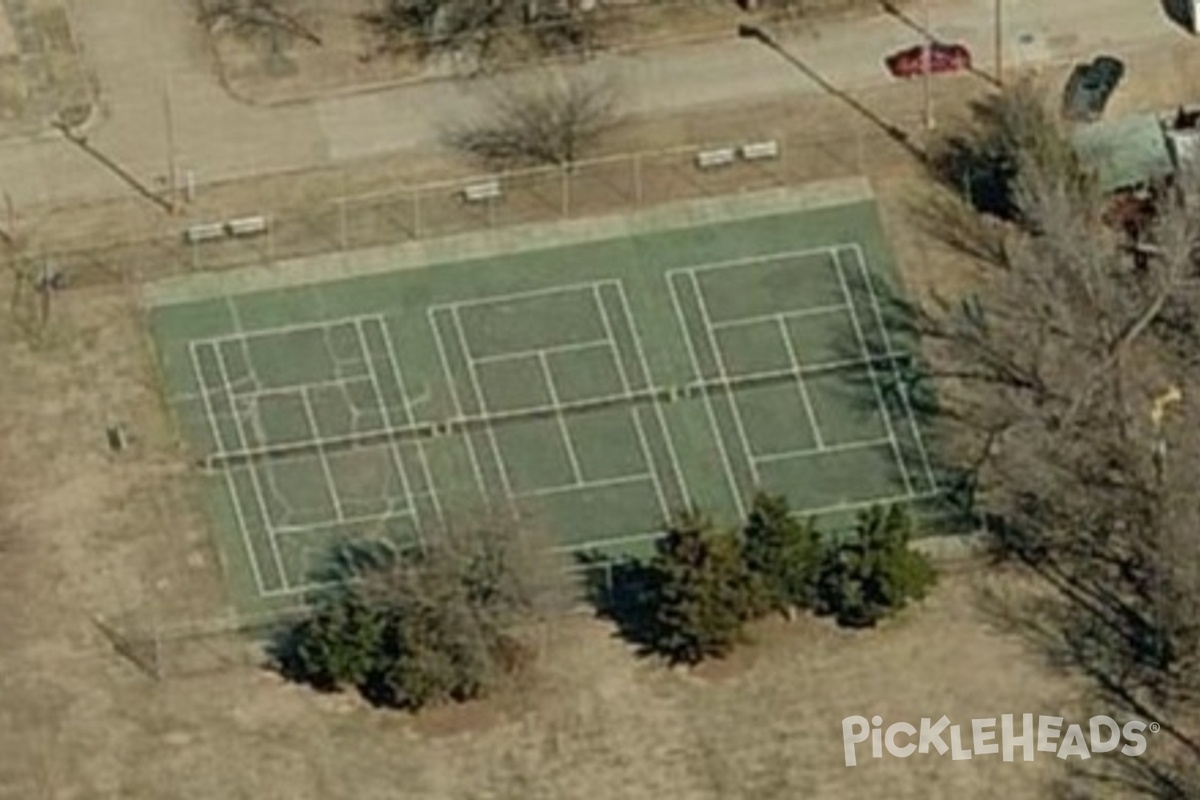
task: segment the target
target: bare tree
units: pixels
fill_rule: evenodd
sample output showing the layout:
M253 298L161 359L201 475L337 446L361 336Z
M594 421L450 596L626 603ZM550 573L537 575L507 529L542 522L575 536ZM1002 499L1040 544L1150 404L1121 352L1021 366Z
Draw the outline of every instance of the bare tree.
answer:
M282 0L200 0L200 22L214 32L228 30L252 38L262 36L274 37L281 34L301 39L319 46L324 42L297 14L285 9Z
M461 50L470 46L480 52L486 52L507 18L506 9L511 5L493 0L383 0L375 9L363 14L361 19L374 32L377 42L374 55L392 55L411 47L417 47L420 54L424 55L440 50Z
M379 0L375 8L361 15L361 19L375 35L375 47L367 56L395 55L412 50L422 57L438 53L448 53L467 57L478 70L486 70L497 62L533 60L549 54L589 53L594 43L596 15L562 3L540 3L534 0Z
M1117 781L1127 790L1155 798L1200 797L1200 546L1195 535L1200 509L1194 487L1200 476L1200 379L1187 341L1168 338L1170 313L1193 318L1200 308L1193 284L1200 229L1182 191L1163 191L1143 249L1131 254L1122 232L1104 224L1106 200L1037 95L1024 86L1000 100L990 127L961 140L960 156L985 153L1011 202L1012 218L974 304L942 299L926 309L920 321L937 375L955 459L970 475L998 555L1016 561L1046 589L1013 613L1025 630L1060 663L1067 663L1086 678L1100 710L1159 723L1163 730L1145 758L1103 762L1089 775Z
M485 97L485 108L477 119L459 122L451 126L446 135L447 141L455 148L495 166L505 167L522 164L570 165L593 147L620 122L619 93L613 79L590 72L542 69L532 75L493 83Z
M371 701L384 706L416 709L431 703L469 700L494 691L541 651L549 622L581 598L581 591L548 538L506 513L432 532L421 550L397 553L384 546L357 545L342 552L335 572L340 587L319 599L311 614L282 632L273 649L278 668L291 677L329 691L352 685Z

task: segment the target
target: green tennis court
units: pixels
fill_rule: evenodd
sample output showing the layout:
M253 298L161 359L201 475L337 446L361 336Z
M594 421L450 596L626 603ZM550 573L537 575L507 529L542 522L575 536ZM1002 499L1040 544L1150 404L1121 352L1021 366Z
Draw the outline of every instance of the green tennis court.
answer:
M208 488L236 596L247 605L293 596L323 585L333 552L351 542L386 541L400 547L419 545L449 522L503 509L553 533L566 550L611 555L646 547L672 513L693 504L730 523L741 517L757 488L785 494L800 513L843 515L874 502L929 498L937 492L937 479L907 387L913 366L912 343L887 320L898 289L874 207L869 201L813 209L780 194L769 201L722 202L620 222L613 220L364 256L362 266L335 259L267 273L192 277L155 288L146 295L168 398Z

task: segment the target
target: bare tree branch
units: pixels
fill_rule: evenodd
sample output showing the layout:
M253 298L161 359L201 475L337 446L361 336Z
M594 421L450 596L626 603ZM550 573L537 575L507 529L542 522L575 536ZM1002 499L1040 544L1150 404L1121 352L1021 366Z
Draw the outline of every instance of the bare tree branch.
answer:
M531 76L493 83L485 99L485 109L478 119L454 123L446 133L446 140L456 149L499 167L536 163L570 166L619 123L619 91L610 78L580 71L541 70Z

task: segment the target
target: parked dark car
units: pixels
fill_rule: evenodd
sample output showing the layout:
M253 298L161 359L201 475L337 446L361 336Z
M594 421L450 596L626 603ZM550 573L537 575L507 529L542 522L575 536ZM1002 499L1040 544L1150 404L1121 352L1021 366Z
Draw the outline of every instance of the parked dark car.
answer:
M966 45L938 42L934 42L928 45L916 45L888 56L885 60L885 66L891 75L898 78L907 78L918 77L925 74L927 67L930 74L949 73L971 69L971 55Z
M1125 71L1123 62L1111 56L1099 56L1090 63L1077 65L1071 74L1064 91L1062 113L1065 118L1077 121L1095 121L1101 117L1109 100L1122 79Z

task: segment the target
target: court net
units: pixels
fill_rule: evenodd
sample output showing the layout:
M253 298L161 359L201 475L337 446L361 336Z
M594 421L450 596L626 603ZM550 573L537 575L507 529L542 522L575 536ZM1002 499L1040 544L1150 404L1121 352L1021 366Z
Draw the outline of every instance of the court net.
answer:
M866 368L904 368L906 372L912 361L912 354L904 352L885 352L860 358L833 361L815 365L703 379L676 386L651 387L563 403L482 414L466 414L436 421L418 422L403 426L378 428L327 438L280 443L231 451L220 451L209 454L200 460L200 466L209 471L268 461L285 460L390 444L433 439L495 429L510 424L585 414L615 408L631 408L658 403L668 403L789 382L824 374L844 372L849 373ZM878 379L869 375L867 379L873 381Z

